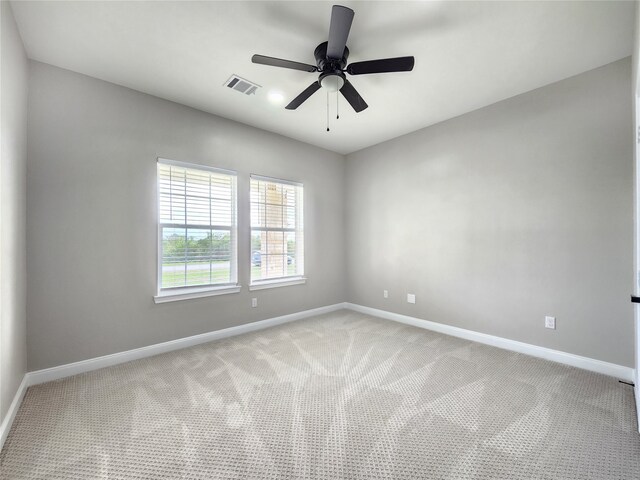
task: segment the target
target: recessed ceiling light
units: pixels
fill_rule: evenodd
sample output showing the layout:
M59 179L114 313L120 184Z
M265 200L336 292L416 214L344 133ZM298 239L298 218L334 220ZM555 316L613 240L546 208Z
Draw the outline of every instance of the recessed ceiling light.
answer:
M268 98L270 102L277 104L282 103L283 99L284 101L284 96L281 92L277 91L270 91L268 95Z

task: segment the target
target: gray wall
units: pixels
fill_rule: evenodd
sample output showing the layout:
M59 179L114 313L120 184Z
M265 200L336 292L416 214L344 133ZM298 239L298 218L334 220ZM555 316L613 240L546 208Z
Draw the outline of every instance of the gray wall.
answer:
M0 280L0 424L4 417L26 372L27 365L25 297L26 293L25 238L26 181L27 145L27 97L28 61L8 1L0 3L1 31L1 82L0 100L1 104L0 137Z
M634 148L635 181L634 196L634 270L635 274L634 293L636 295L640 294L640 193L640 154L638 142L633 142ZM639 62L640 58L640 10L636 1L635 18L634 43L632 56L634 115L634 131L640 131L640 67ZM635 385L638 426L640 432L640 305L635 304L634 307L635 323Z
M629 297L633 284L633 171L631 62L628 58L347 156L347 245L349 301L360 304L633 367L633 315ZM557 331L544 329L544 315L557 316ZM416 293L416 305L406 303L406 293ZM389 289L390 298L383 299L383 289Z
M31 63L29 102L28 218L27 222L28 280L28 370L40 369L344 301L344 157L340 155L102 81L40 63ZM152 298L156 289L156 160L157 156L237 170L239 195L239 279L243 287L242 293L155 305ZM252 173L300 181L305 185L305 270L308 284L251 292L247 291L249 273L248 176ZM259 298L259 308L251 309L250 297Z

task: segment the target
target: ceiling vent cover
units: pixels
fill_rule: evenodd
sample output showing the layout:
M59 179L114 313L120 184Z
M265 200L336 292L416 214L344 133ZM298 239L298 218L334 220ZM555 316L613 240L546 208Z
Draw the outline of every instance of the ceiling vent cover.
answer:
M242 78L234 74L225 82L226 86L234 90L238 91L247 95L255 94L258 88L261 88L261 86L250 81Z

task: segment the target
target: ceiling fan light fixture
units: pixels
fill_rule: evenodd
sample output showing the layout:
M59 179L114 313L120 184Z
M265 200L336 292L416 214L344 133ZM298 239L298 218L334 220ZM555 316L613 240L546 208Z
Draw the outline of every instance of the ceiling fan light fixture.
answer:
M340 90L343 86L345 82L344 78L337 74L329 74L324 76L320 79L320 86L330 92L336 92Z

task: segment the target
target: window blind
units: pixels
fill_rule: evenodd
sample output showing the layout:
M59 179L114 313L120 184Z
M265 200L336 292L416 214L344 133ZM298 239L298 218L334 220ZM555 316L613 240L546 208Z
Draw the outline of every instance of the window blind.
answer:
M250 182L251 236L251 283L265 280L303 276L304 272L303 206L303 184L253 175Z
M159 289L235 284L237 280L237 247L236 174L232 172L167 160L159 159L158 164L159 236Z

